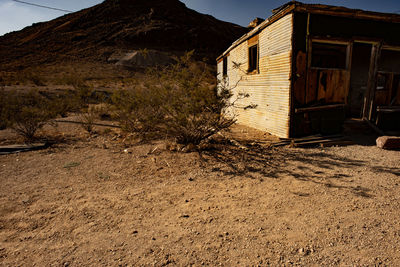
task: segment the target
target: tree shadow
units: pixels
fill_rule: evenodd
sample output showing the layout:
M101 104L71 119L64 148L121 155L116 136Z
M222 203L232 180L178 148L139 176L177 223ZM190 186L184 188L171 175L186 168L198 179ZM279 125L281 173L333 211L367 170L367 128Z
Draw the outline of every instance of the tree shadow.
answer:
M201 160L212 164L212 171L221 173L228 176L239 176L262 181L265 179L277 179L284 176L288 176L300 181L313 183L325 186L328 188L334 188L346 190L358 196L371 198L370 189L349 184L348 178L352 177L336 169L352 169L366 164L365 161L358 160L337 156L322 152L316 152L305 149L276 148L259 145L246 145L241 147L230 145L226 143L217 144L211 149L200 153ZM307 194L296 192L291 192L301 196L308 196ZM337 185L335 181L343 180L342 185Z
M373 171L374 171L378 173L390 173L399 177L400 177L400 168L391 168L378 166L375 166L371 167Z

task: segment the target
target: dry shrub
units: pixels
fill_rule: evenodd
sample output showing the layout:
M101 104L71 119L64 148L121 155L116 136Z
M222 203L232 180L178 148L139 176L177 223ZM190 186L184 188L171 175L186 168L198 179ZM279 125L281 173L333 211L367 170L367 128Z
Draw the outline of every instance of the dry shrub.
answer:
M116 111L117 118L124 130L146 136L156 134L160 137L173 137L178 144L188 145L189 144L198 145L205 140L223 129L229 128L236 120L235 116L230 116L225 111L234 105L230 99L232 95L229 89L222 87L217 88L214 76L206 64L195 63L191 59L191 53L179 58L176 64L162 69L154 69L149 72L147 81L128 90L121 90L115 93L112 98Z
M94 126L97 119L101 116L107 117L106 107L103 105L95 105L105 101L107 97L104 93L96 92L93 87L88 84L85 80L78 76L70 76L65 78L65 83L74 87L73 92L69 94L69 98L66 104L65 109L67 110L77 112L82 128L90 134L94 133Z
M14 78L18 83L27 84L32 84L36 86L45 86L47 81L46 80L45 78L38 73L38 70L26 70L24 71L18 72Z
M144 88L140 86L135 87L127 90L119 90L114 93L112 97L112 101L114 108L114 116L119 122L122 129L127 132L136 133L145 137L149 137L160 131L159 127L164 117L161 108L162 102L162 96L157 93L159 88L151 87L151 90L146 90L150 88Z
M8 125L9 127L9 122L8 118L9 116L7 108L8 106L8 101L7 96L5 92L4 88L0 88L0 130L6 129Z
M105 111L104 112L105 106L103 105L90 105L85 108L82 109L80 113L78 113L79 120L83 129L88 133L90 134L94 133L94 127L96 122Z
M77 95L74 91L66 91L53 96L51 96L51 101L52 109L56 111L60 116L64 118L68 116L68 113L73 112L79 112L81 108L82 104Z
M33 141L35 138L35 133L52 119L57 116L57 111L51 107L54 107L50 100L39 94L37 90L32 90L24 94L17 94L13 91L3 95L6 102L2 109L2 116L6 122L6 125L13 129L17 134L21 136L27 141Z
M95 94L93 87L87 84L83 78L78 76L67 76L65 77L64 78L64 84L72 86L74 89L74 95L75 99L74 99L79 105L83 104L84 105L91 102L95 98L94 94Z

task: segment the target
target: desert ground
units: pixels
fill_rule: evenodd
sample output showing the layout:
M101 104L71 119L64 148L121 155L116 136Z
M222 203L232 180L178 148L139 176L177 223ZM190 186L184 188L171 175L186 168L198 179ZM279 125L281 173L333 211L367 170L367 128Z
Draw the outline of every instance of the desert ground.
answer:
M226 266L400 266L400 151L384 151L372 145L350 145L341 147L311 148L272 147L249 142L264 135L239 127L223 135L234 137L246 147L239 147L217 140L201 153L196 152L186 153L170 151L165 140L144 143L122 137L116 129L96 128L98 133L89 137L77 124L60 124L56 127L46 128L45 133L57 141L48 149L0 156L0 266L162 266L166 265L179 266L221 265ZM0 132L0 143L4 144L14 137L8 129Z

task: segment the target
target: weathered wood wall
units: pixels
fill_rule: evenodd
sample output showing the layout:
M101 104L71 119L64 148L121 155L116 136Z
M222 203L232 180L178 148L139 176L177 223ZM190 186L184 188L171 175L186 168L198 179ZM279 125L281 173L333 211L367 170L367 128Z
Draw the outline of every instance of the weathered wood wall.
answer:
M345 116L344 110L331 104L343 104L345 108L353 98L349 97L350 87L350 81L352 77L351 68L352 64L353 42L368 42L372 44L380 44L400 47L400 36L392 33L400 31L400 23L394 23L372 20L341 17L336 17L332 15L310 14L306 13L295 13L294 18L293 67L293 108L291 128L291 136L299 136L322 132L328 133L340 130L340 124ZM329 69L310 67L312 39L327 40L338 43L348 44L348 64L346 69ZM387 105L391 94L391 102L396 97L393 88L385 91L376 92L373 108L377 108L378 104ZM376 78L376 71L365 75L372 75L368 82L373 89ZM321 110L315 109L307 111L307 107L325 106L326 105L334 108ZM303 110L297 114L295 110ZM391 83L390 76L387 80ZM369 62L369 58L365 60Z

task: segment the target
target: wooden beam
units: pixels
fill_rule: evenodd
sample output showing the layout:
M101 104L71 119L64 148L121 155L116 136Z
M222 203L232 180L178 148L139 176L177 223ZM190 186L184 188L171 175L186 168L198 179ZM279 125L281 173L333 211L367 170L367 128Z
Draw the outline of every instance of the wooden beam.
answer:
M345 104L335 104L333 105L316 106L314 107L296 108L295 110L295 113L300 113L311 112L325 110L341 108L344 108L345 106Z
M352 40L350 39L338 38L320 37L312 37L312 42L327 44L335 44L344 45L348 45L350 44Z
M382 48L382 50L387 50L396 51L400 51L400 47L398 46L383 45Z
M386 113L393 113L400 112L400 105L399 107L387 106L378 106L377 108L377 112Z
M313 7L306 4L302 5L296 7L295 12L305 12L313 14L336 16L342 17L362 19L384 21L394 23L400 23L400 15L396 14L372 12L356 10L329 6L325 6L321 5L317 7Z

